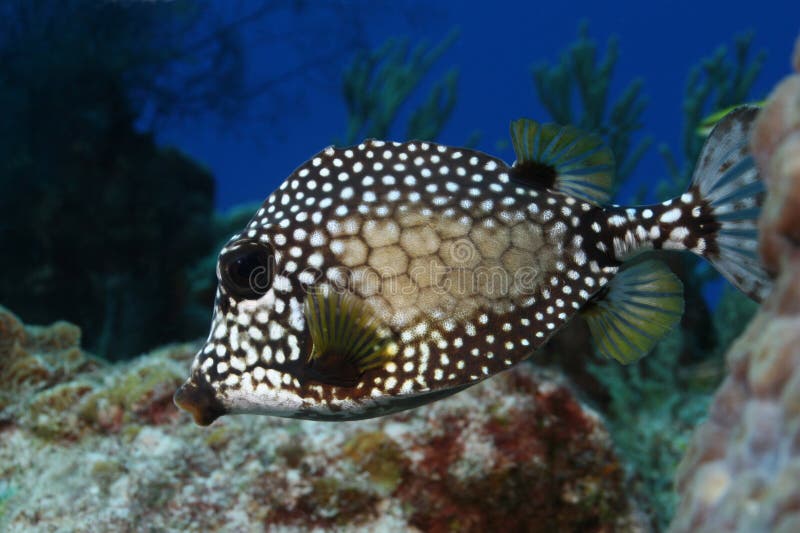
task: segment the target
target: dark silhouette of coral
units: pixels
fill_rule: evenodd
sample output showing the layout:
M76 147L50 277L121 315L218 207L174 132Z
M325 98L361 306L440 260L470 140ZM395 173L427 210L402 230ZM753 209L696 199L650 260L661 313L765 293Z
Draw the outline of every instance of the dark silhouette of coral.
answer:
M305 17L305 6L262 1L222 10L210 2L96 2L92 0L9 0L0 4L0 110L4 114L0 126L0 254L4 263L0 300L29 320L44 322L65 318L82 326L87 347L99 354L125 358L167 341L204 336L213 295L206 287L214 280L213 263L204 277L193 268L221 244L212 222L214 183L210 173L177 151L158 146L156 134L165 123L200 117L239 118L246 103L260 98L259 113L286 98L280 83L319 72L353 49L363 32L350 9L335 24L347 25L348 35L332 43L314 24L333 30L330 19ZM265 78L245 75L246 51L242 30L281 12L297 25L292 35L280 37L280 46L314 45L296 70Z
M97 353L127 356L173 339L198 336L200 330L183 317L187 290L184 268L211 247L210 228L214 186L212 176L176 151L157 148L150 135L137 133L120 80L88 67L52 81L20 111L20 135L16 143L3 143L3 148L17 155L1 158L0 183L5 193L0 200L0 209L6 222L0 228L0 255L6 259L0 287L0 300L30 320L42 322L62 317L83 325L88 347Z

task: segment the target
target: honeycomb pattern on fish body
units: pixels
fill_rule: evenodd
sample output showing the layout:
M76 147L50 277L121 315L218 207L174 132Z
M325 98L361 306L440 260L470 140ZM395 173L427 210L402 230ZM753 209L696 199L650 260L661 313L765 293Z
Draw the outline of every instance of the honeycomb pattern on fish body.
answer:
M616 270L618 266L583 240L600 235L587 229L603 212L596 206L559 193L536 190L511 180L505 163L481 153L421 142L393 143L370 141L349 149L326 149L294 172L264 203L241 236L269 242L275 250L277 272L270 291L275 299L270 313L261 312L254 317L258 327L245 328L249 337L235 349L221 370L237 369L234 378L218 379L219 357L210 356L202 366L210 370L208 378L219 392L274 393L275 389L290 390L305 402L345 405L361 396L378 397L445 389L465 380L478 381L527 357L554 330L563 325ZM396 359L365 373L355 390L300 383L295 376L308 340L300 312L306 287L323 282L358 295L397 335L400 350ZM216 318L219 330L213 337L221 339L251 320L247 303L228 308L225 316ZM205 349L209 354L222 355L230 348L213 342Z

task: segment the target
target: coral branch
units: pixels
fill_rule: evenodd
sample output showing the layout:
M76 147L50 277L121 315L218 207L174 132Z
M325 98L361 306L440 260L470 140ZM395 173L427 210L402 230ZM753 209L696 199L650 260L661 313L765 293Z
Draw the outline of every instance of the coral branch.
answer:
M694 165L706 137L698 134L699 127L704 118L714 112L747 102L754 83L763 66L766 53L761 49L751 60L750 53L753 36L752 31L735 36L733 58L729 58L728 47L719 46L712 55L703 59L691 69L686 84L684 93L683 114L684 118L682 138L683 164L679 166L666 144L658 147L666 162L673 182L665 182L659 193L669 198L682 193L688 185Z
M349 116L347 131L342 143L351 144L363 138L387 138L397 118L401 108L407 101L433 66L457 39L459 32L453 31L437 45L429 50L425 42L411 50L407 40L390 39L377 50L359 53L344 74L343 93ZM427 100L413 112L408 128L409 138L432 140L437 137L452 112L456 98L457 70L451 70L435 84Z
M642 117L646 104L646 99L642 94L642 80L633 80L609 109L609 90L618 56L618 41L614 36L609 39L604 57L598 60L598 45L588 34L588 25L585 21L580 27L578 40L561 56L558 64L541 63L533 67L533 78L538 98L556 123L573 124L585 130L597 133L605 137L618 162L616 188L630 176L646 150L652 142L648 136L634 146L632 140L636 132L642 128ZM579 111L573 110L573 101L576 95L581 103Z

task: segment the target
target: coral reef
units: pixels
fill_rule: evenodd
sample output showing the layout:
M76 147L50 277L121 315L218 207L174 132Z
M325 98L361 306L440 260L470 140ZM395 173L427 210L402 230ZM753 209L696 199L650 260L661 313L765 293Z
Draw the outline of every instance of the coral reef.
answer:
M672 477L680 458L685 451L688 437L707 407L713 387L696 390L687 390L685 381L676 371L682 332L676 329L638 364L627 366L591 363L588 368L606 388L611 397L608 407L609 423L614 440L628 468L631 489L648 513L656 530L662 530L672 517L676 500L672 487Z
M14 314L0 306L0 373L2 380L0 391L0 424L13 425L46 440L76 440L91 432L115 432L126 422L156 423L167 416L175 416L171 395L182 380L183 360L196 346L191 344L166 347L154 352L151 359L144 358L118 366L125 371L109 372L111 365L80 350L81 329L67 322L58 322L48 327L24 326Z
M644 527L641 515L629 497L624 472L612 449L609 436L598 416L579 402L558 375L525 364L461 393L427 407L379 419L347 423L325 423L250 416L228 416L207 428L198 428L176 410L169 399L196 346L177 345L158 350L129 363L96 364L76 347L78 329L65 323L41 329L25 327L8 310L0 311L0 360L19 368L13 376L3 369L0 390L15 387L3 412L0 450L0 529L23 531L95 531L204 529L233 531L306 530L312 527L342 530L441 531L483 531L493 528L532 531L572 530L613 531ZM61 354L72 351L71 363L56 367Z
M389 39L377 50L359 53L343 74L343 94L348 113L348 123L347 132L341 144L350 145L364 138L386 139L391 136L390 130L396 121L401 108L418 88L423 78L457 38L458 33L453 31L429 51L423 42L410 51L408 40ZM451 69L434 84L426 100L412 110L404 138L409 139L435 140L451 115L456 102L458 69Z
M562 54L559 62L552 66L546 63L537 64L533 70L533 79L538 98L554 120L560 124L572 124L584 130L597 133L605 139L617 159L615 190L631 175L635 167L653 140L647 137L634 144L633 136L642 128L642 116L647 101L642 95L642 80L635 80L628 84L622 94L609 109L609 91L618 55L618 40L614 37L609 39L604 57L597 62L598 45L589 37L588 22L580 24L578 39ZM573 109L573 100L576 93L581 103L580 113Z
M666 163L671 180L659 183L658 191L660 196L667 198L679 195L688 187L695 162L699 155L707 133L700 128L703 119L711 113L746 103L751 95L752 88L763 67L766 56L765 50L759 50L750 58L751 47L754 34L750 32L734 36L733 57L729 58L728 46L721 45L709 56L704 58L690 70L684 90L682 143L683 157L682 164L678 162L666 145L660 145L659 150Z
M686 331L678 328L657 345L653 352L636 364L624 366L603 361L591 362L587 365L589 372L600 382L610 398L605 410L613 439L629 471L630 487L637 500L647 512L656 531L665 529L674 514L678 499L673 487L673 477L678 464L685 453L692 433L699 422L704 419L713 394L724 375L724 352L753 316L758 305L733 288L727 288L712 319L718 342L717 348L704 360L690 364L680 364L681 347L685 344Z
M656 253L683 279L686 304L682 327L660 343L654 351L635 365L624 366L596 360L585 325L574 319L535 356L537 362L560 368L594 401L607 416L612 434L628 469L631 489L648 513L656 530L665 529L674 514L677 500L672 481L676 467L686 450L692 431L705 416L712 394L724 376L724 354L734 337L744 329L755 312L756 305L732 288L725 289L713 313L703 294L704 284L719 277L714 270L689 254ZM638 82L631 83L612 108L618 110L609 114L609 88L617 55L617 40L611 39L603 56L599 56L597 43L588 37L587 27L582 25L578 40L562 53L560 62L554 65L541 64L534 69L534 78L539 99L555 120L577 122L604 134L627 168L618 176L617 187L633 168L648 140L631 149L633 136L638 130L645 100ZM711 111L746 101L763 61L763 53L750 54L752 34L736 37L732 59L726 47L719 47L712 56L705 58L690 72L684 98L684 158L680 167L666 149L662 148L668 168L668 177L657 184L660 199L677 196L687 187L692 168L704 138L697 133L699 122ZM628 136L616 140L607 135L612 130Z
M775 89L759 119L750 144L768 189L767 199L760 223L762 259L777 277L773 292L746 331L736 342L727 356L729 375L715 395L708 420L696 432L678 473L677 486L681 500L671 531L762 531L793 532L800 529L800 348L800 180L800 75L793 75ZM800 73L800 43L798 39L794 59L795 69Z
M55 386L70 379L76 372L86 372L101 365L101 362L85 355L79 348L81 333L80 329L73 325L65 322L58 322L48 327L25 327L16 316L0 306L0 373L3 385L0 389L0 421L7 421L13 414L19 403L19 398L28 397L36 391Z
M758 306L731 286L724 291L712 318L717 344L704 360L691 363L680 363L682 348L686 342L686 329L677 329L657 345L653 352L636 364L624 366L603 361L589 362L587 366L589 372L598 380L609 397L605 410L613 439L629 471L632 492L649 515L656 530L664 530L674 514L678 499L673 487L673 477L678 464L685 453L692 433L699 422L705 418L713 393L724 377L724 353L739 333L743 331L755 313Z

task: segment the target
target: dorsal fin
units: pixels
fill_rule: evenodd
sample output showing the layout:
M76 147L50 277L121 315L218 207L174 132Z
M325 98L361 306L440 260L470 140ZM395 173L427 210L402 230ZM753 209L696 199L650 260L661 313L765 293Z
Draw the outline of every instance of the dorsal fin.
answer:
M626 364L633 362L645 355L680 321L683 311L682 283L661 261L647 260L622 271L610 281L602 297L592 301L581 311L587 320L594 343L600 354Z
M511 137L517 160L511 170L512 177L532 187L555 190L598 204L607 203L610 196L614 170L614 158L611 151L599 136L587 133L571 126L562 126L555 124L541 124L529 119L519 119L511 123Z
M349 387L355 386L361 375L367 370L383 365L397 354L397 346L389 330L381 326L372 309L360 298L348 292L340 291L325 285L309 289L304 302L304 312L313 346L309 359L308 374L311 379L336 386Z

